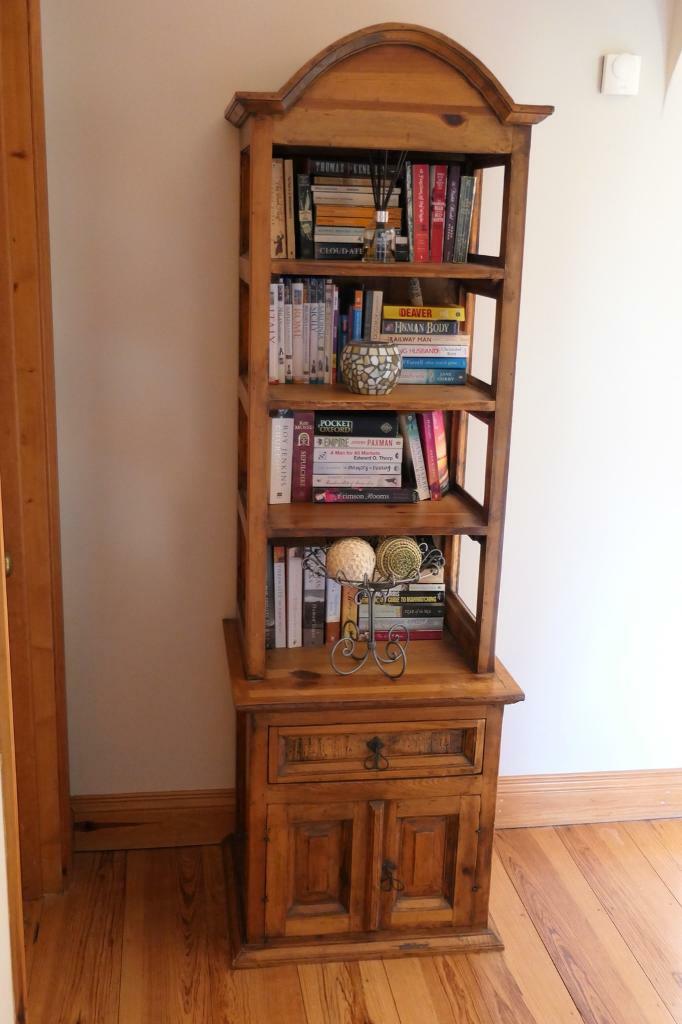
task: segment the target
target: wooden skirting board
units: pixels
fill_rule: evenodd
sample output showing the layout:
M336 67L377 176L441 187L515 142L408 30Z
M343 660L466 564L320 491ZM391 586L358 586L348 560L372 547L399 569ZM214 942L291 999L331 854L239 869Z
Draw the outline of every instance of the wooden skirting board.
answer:
M511 828L682 817L682 769L502 777L499 781L496 827ZM77 851L156 848L218 844L234 829L235 795L232 789L82 796L72 796L75 835L74 846Z

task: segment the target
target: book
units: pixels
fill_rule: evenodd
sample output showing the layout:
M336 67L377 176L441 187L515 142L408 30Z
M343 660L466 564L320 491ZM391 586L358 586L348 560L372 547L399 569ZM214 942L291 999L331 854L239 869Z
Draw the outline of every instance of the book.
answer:
M435 385L450 385L467 384L467 369L407 369L400 372L399 383L404 384Z
M293 648L302 647L302 629L303 577L303 548L298 546L286 547L286 605L287 627L287 648Z
M325 232L332 228L342 228L351 229L364 234L365 230L374 228L376 224L376 210L356 207L348 207L344 208L323 206L315 208L315 231ZM393 208L388 211L388 226L399 230L402 222L401 208Z
M291 503L291 479L293 444L293 413L288 410L278 410L270 415L271 433L270 458L270 479L269 500L271 504L286 503Z
M405 366L405 359L418 358L464 359L466 364L469 352L469 345L453 345L427 344L423 341L415 344L407 344L403 340L396 342Z
M412 173L412 165L411 161L406 161L405 166L405 199L408 247L408 258L411 263L414 259L414 242L413 219L413 205L412 184L413 180Z
M364 291L361 287L354 290L354 296L352 308L352 318L350 321L350 340L360 340L363 336L363 326L362 317L363 311Z
M314 473L312 481L313 488L352 488L358 484L358 477L357 472L350 474L320 474ZM362 474L363 485L367 487L390 488L398 488L402 486L401 474L389 475L377 473L371 474Z
M400 474L401 464L390 458L380 461L378 452L375 461L367 462L339 462L317 461L313 462L313 480L317 480L320 476L324 476L328 479L335 477L356 478L356 483L360 485L363 479L370 477L374 478L378 473L387 475ZM317 486L324 486L318 483Z
M330 487L328 488L313 488L313 502L318 503L338 503L361 504L385 503L392 504L413 503L419 500L418 491L411 487L388 488L366 487L350 487L346 488Z
M370 182L365 184L357 179L348 179L344 182L336 182L329 179L319 178L316 177L313 182L312 189L314 194L339 195L364 195L367 199L368 204L373 203L374 191ZM400 186L393 189L393 195L399 196L401 192ZM392 203L388 205L396 205Z
M283 287L284 295L283 310L284 340L284 375L285 383L293 383L294 379L293 372L293 319L292 296L292 284L289 279L285 279Z
M341 358L343 350L349 339L349 318L347 314L339 313L339 320L337 342L337 352L336 356L337 378L338 382L343 382L343 376Z
M440 500L449 489L449 472L447 448L444 419L442 410L417 414L430 492L432 500Z
M435 605L444 608L445 594L445 584L434 584L408 583L406 584L398 584L387 592L385 598L385 605L396 605L411 604L416 606ZM361 596L360 605L369 603L367 596Z
M310 383L310 356L311 352L310 347L311 311L310 288L308 280L303 282L302 333L303 344L302 347L302 363L303 383Z
M409 356L403 355L402 363L403 371L408 371L414 369L440 370L445 369L465 369L468 361L466 357L418 356Z
M337 342L339 327L339 289L337 285L333 285L331 337L330 341L331 351L331 374L330 379L332 384L336 383L337 377Z
M307 545L304 549L303 572L303 647L324 645L325 617L325 576L321 574L315 569L306 564L309 555L315 554L323 563L325 559L325 552L323 548Z
M361 176L369 178L371 174L370 166L368 162L334 159L327 159L319 157L309 157L307 163L307 168L309 173L313 175L339 175L343 177L350 177Z
M292 315L292 370L294 383L303 383L305 379L303 368L303 282L294 280L291 285Z
M376 603L375 608L375 617L379 619L411 619L415 626L423 622L430 628L442 623L444 616L444 602L439 602L425 603L404 603L390 604ZM368 604L363 602L359 607L359 623L368 616Z
M450 306L406 305L385 305L383 312L384 320L398 319L414 321L463 321L465 317L465 307L456 305Z
M315 431L316 437L326 435L371 438L397 438L399 433L398 426L398 414L393 412L346 412L339 410L332 411L316 411L315 416Z
M325 620L324 641L328 644L334 644L340 637L341 595L342 587L337 581L327 577L326 582L325 609Z
M452 164L449 169L448 176L444 234L443 261L448 262L453 261L457 212L459 193L461 170L460 166Z
M284 182L284 161L280 158L273 158L272 164L271 211L271 259L286 258L287 253L286 240L286 228Z
M344 260L349 259L361 259L363 255L364 247L362 243L346 243L322 242L314 241L314 259Z
M308 355L308 379L311 384L318 383L317 370L318 338L319 322L318 279L313 277L308 279L310 315L309 350Z
M286 599L286 548L282 545L274 545L272 550L273 554L273 582L274 604L274 648L283 648L287 646Z
M278 383L279 379L278 368L278 291L277 284L270 284L269 321L268 364L268 379L269 383Z
M366 339L372 341L378 341L381 333L382 312L383 302L383 290L374 290L368 293L371 297L368 312L366 319L365 334Z
M310 411L298 411L293 413L293 442L291 495L294 502L306 502L311 500L312 494L312 479L314 428L314 413Z
M433 336L453 336L459 334L459 323L454 320L435 320L427 319L423 320L409 319L384 318L381 322L381 334L403 334L408 336L421 335L426 335L428 339Z
M431 165L430 172L430 196L431 200L430 217L430 258L432 262L443 262L443 249L447 179L447 166L443 164Z
M277 333L278 383L286 383L285 358L285 335L284 312L284 285L281 278L276 286L277 290L276 305L277 314L276 315L277 324L276 329Z
M306 174L297 174L298 215L298 239L299 259L310 259L314 258L313 237L313 216L312 197L310 175Z
M342 636L352 635L352 627L357 624L358 616L358 607L355 600L357 589L346 585L342 585L341 594L340 627Z
M322 186L311 185L315 207L327 207L336 211L342 209L356 208L364 212L375 214L375 209L372 203L372 195L371 188L368 192L356 193L344 190L336 192L326 192ZM399 207L399 196L394 191L388 203L388 209Z
M343 465L363 467L371 466L386 467L387 471L394 472L402 463L402 448L388 449L366 447L366 448L317 448L313 449L314 467L320 467L321 472L326 471L323 467L330 466L329 472L333 472L332 466Z
M414 413L400 414L400 428L405 444L405 475L414 483L419 500L425 500L431 497L417 421Z
M324 360L323 371L323 382L327 384L331 383L332 358L333 340L332 341L333 329L334 295L335 285L331 279L327 279L325 283L324 297L325 303L324 337L323 356Z
M409 640L437 640L442 639L443 633L443 628L423 629L409 628L407 632ZM389 630L375 629L375 641L385 642L389 640Z
M414 164L412 168L412 191L414 251L413 257L415 262L428 262L430 253L429 242L429 170L427 164Z
M265 645L266 649L271 649L275 647L275 608L274 585L274 576L273 555L272 544L267 544L266 581L265 624Z
M325 360L326 316L326 281L321 278L317 278L317 287L318 323L316 366L316 383L321 384L325 383Z
M467 262L470 238L476 180L474 176L462 175L460 183L460 194L455 233L454 248L452 262Z
M284 173L284 194L286 237L286 253L288 259L296 259L296 242L294 212L294 184L293 159L284 159L283 169Z
M396 450L403 451L403 437L368 436L364 437L359 435L347 436L326 436L316 435L314 441L314 449L328 449L369 451L373 449Z

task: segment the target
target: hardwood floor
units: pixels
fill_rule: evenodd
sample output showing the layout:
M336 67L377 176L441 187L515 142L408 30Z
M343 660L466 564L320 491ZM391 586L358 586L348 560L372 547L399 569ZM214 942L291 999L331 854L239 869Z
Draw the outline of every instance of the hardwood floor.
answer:
M230 971L221 858L218 847L77 854L71 891L26 905L30 1024L412 1024L682 1024L682 820L499 831L493 867L492 916L506 947L504 952L413 959Z

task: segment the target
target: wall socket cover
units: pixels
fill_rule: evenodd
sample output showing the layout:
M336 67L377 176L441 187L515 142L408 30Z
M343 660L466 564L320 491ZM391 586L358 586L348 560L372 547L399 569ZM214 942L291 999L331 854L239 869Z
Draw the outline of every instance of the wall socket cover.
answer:
M627 53L609 54L604 56L603 61L601 92L608 95L637 95L639 90L639 84L641 65L641 56Z

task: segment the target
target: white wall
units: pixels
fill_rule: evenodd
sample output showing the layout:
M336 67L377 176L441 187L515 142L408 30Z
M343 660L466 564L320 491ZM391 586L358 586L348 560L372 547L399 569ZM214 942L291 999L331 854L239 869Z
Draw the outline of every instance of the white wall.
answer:
M0 784L0 1024L11 1024L15 1021L10 943L8 896L4 832L4 825L2 791ZM0 774L3 769L0 762Z
M518 1L412 0L235 4L220 0L117 0L43 0L43 18L54 295L72 785L77 793L221 786L232 782L230 716L220 620L234 609L235 333L237 141L221 114L234 89L275 89L316 51L348 31L379 21L418 20L453 37L482 58L519 102L556 103L557 113L534 131L507 534L498 651L527 693L527 704L510 710L502 755L505 774L667 767L677 762L675 642L680 614L680 554L673 537L680 501L677 411L682 345L678 298L682 229L679 171L682 156L680 83L664 98L669 9L663 0ZM600 54L627 49L643 55L642 93L631 99L602 97L597 90Z

